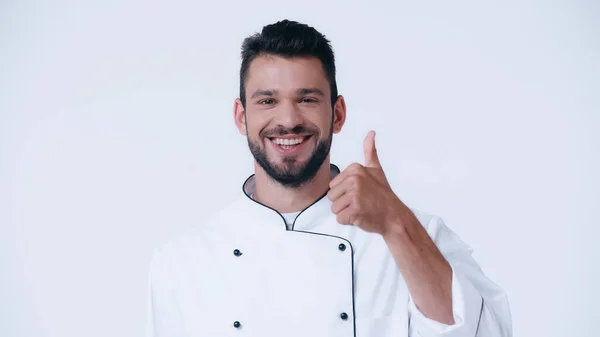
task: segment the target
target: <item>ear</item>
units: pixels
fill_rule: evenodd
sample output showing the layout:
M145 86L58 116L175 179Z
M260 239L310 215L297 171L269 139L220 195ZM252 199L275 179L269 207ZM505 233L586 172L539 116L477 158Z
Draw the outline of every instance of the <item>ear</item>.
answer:
M346 119L346 104L343 96L339 95L334 105L333 110L333 133L336 134L341 131Z
M247 135L246 117L245 115L246 113L241 101L238 97L234 103L234 107L233 111L234 115L234 120L237 127L240 133L241 134L245 136Z

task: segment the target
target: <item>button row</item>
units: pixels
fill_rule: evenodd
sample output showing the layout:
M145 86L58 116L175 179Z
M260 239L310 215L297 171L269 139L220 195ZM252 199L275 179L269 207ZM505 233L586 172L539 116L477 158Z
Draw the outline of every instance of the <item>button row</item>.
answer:
M344 312L340 314L340 318L343 320L347 320L349 316L348 315L348 314ZM241 323L239 321L235 321L233 324L233 326L237 329L241 328Z
M238 257L242 255L242 253L239 249L235 249L233 252L234 256ZM342 243L340 245L339 243L338 249L341 251L345 251L346 249L346 245Z

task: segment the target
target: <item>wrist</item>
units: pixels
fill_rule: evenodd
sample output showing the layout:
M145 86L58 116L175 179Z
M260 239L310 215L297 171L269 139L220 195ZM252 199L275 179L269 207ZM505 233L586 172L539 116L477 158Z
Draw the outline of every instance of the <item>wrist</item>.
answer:
M386 242L394 242L402 239L408 236L406 222L401 215L394 215L389 218L384 227L384 231L381 234Z
M408 238L412 229L415 224L420 225L419 221L414 214L402 201L398 200L398 202L392 209L388 217L382 233L381 233L386 241L391 242L402 240Z

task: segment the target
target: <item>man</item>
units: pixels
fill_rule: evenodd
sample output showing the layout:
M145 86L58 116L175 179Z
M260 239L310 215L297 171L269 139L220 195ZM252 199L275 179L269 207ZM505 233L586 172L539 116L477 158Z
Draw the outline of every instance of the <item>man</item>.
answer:
M241 134L245 136L255 160L254 173L243 184L240 199L156 249L151 262L147 337L202 336L248 336L349 337L420 336L502 337L512 335L510 311L505 293L486 277L471 256L471 251L438 217L410 209L392 191L378 158L374 132L369 132L364 141L364 165L356 163L341 171L331 163L329 155L333 134L341 132L346 116L346 105L336 86L334 56L329 41L312 27L287 20L263 27L262 33L247 38L243 43L239 98L234 104L234 120Z

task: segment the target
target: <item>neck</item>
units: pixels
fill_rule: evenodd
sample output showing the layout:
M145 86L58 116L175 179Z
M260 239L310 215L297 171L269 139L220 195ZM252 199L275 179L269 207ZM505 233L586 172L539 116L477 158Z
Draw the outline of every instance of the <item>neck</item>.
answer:
M328 191L331 173L329 159L326 159L317 173L313 180L302 186L297 188L284 187L269 176L266 173L259 164L255 162L255 176L256 188L254 196L255 200L272 208L281 213L288 213L301 211L310 205Z

